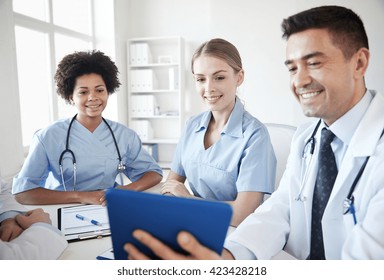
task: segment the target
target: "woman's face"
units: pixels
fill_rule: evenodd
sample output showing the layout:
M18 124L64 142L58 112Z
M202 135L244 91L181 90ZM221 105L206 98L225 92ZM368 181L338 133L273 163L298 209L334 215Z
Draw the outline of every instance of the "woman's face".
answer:
M234 105L235 101L237 87L240 86L243 81L244 75L242 70L237 73L235 71L226 61L212 56L202 55L195 60L193 66L195 82L197 91L200 95L211 111L231 111Z
M100 118L103 111L106 107L109 95L103 78L98 74L92 73L79 76L76 80L75 85L73 93L71 100L74 104L78 111L78 118Z

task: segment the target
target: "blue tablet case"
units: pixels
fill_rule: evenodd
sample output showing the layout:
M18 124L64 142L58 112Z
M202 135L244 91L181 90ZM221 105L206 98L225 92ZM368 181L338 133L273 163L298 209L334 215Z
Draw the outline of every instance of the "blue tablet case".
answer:
M199 199L184 198L171 196L118 189L109 189L106 193L106 197L109 220L112 237L113 248L115 259L127 259L127 254L122 247L127 243L132 243L140 250L152 259L159 259L148 248L136 240L132 235L133 230L138 229L142 229L147 231L178 252L186 254L177 243L176 237L179 232L183 230L190 232L205 246L221 254L224 242L230 222L232 214L232 209L229 204L222 202L210 201Z

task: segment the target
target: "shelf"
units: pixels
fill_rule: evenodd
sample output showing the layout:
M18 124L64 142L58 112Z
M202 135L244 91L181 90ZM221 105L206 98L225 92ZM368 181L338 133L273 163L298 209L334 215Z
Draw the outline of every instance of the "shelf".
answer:
M185 112L184 81L185 64L184 55L184 40L180 37L151 37L149 38L133 38L127 41L128 98L128 126L135 130L138 134L142 141L143 145L156 144L157 154L156 158L162 168L169 168L178 143L181 132L184 125ZM176 112L178 115L167 115L166 112ZM155 114L159 112L164 114Z

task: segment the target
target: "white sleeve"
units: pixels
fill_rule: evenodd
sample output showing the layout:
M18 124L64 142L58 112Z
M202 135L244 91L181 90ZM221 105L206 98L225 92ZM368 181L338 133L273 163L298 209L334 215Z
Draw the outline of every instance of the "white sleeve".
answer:
M12 211L25 212L29 210L24 206L19 203L15 200L14 196L8 193L4 194L0 194L0 214L1 214L8 211Z
M0 223L4 220L8 218L13 218L18 214L28 211L29 210L15 200L14 196L8 193L3 193L5 194L0 194Z
M53 259L57 259L62 253L67 246L67 242L62 235L57 233L51 225L42 223L36 223L27 229L17 238L9 242L0 241L0 259L5 259L9 260L16 259L24 259L28 260L37 259L44 260Z

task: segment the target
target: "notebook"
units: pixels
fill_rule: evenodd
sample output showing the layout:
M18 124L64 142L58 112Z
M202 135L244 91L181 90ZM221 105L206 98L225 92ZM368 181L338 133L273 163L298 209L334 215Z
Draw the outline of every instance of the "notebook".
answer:
M146 230L163 242L178 252L185 254L187 253L177 244L176 238L178 233L183 230L190 232L205 246L221 254L225 238L229 227L232 214L232 208L228 203L198 199L185 198L149 193L117 189L109 189L106 193L107 208L108 212L114 256L115 259L127 259L127 254L122 247L127 243L132 243L140 250L152 259L159 259L147 247L136 240L132 235L133 230L138 229Z

